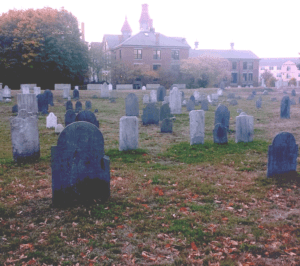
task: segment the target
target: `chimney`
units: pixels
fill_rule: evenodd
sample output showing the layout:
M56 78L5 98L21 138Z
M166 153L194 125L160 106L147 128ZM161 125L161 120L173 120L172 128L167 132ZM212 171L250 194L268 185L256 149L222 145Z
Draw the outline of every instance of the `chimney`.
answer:
M199 42L197 41L193 44L195 45L195 49L198 49Z
M231 49L232 51L234 48L234 43L230 43Z
M82 40L85 41L85 33L84 22L81 23L81 28Z
M159 33L155 33L156 41L156 45L159 45L160 34Z

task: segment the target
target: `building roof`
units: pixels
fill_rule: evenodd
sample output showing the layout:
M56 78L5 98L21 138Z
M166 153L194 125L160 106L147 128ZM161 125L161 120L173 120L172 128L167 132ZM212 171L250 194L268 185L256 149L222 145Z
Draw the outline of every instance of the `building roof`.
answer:
M157 47L180 48L190 48L190 47L184 38L172 37L168 37L164 35L159 33L155 33L154 31L142 31L132 36L121 43L117 46L114 48L124 46L143 46L152 47L150 46ZM157 41L158 38L158 43Z
M129 32L132 32L131 28L127 20L127 16L126 15L124 23L121 29L121 32L127 32L125 31Z
M123 41L123 36L121 35L117 35L105 34L103 38L107 43L108 47L108 49L112 49L118 45Z
M197 50L193 49L190 49L189 53L189 57L197 57L203 55L207 55L229 59L259 59L259 57L255 55L252 51L246 50L237 50L233 49L225 50L205 49L201 49Z
M300 59L296 57L294 58L261 58L259 65L262 66L281 66L288 61L291 61L297 65L298 64L300 64Z

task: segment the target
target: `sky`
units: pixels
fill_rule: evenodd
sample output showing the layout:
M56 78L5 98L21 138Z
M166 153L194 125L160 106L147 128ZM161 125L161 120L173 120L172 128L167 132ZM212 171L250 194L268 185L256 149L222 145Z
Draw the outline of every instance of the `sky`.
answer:
M300 57L300 38L298 26L300 1L296 0L275 1L271 0L189 0L182 1L156 0L134 0L126 1L122 0L98 1L86 0L82 1L66 0L13 0L1 2L0 9L0 14L4 13L11 9L22 9L50 7L57 9L63 7L74 15L80 23L85 22L85 40L89 42L101 42L104 34L121 34L121 29L126 16L134 34L139 33L139 20L142 8L142 4L147 3L150 17L153 21L155 31L170 37L184 37L193 49L195 41L199 42L198 49L230 49L230 43L234 43L235 50L250 50L260 58L277 57Z

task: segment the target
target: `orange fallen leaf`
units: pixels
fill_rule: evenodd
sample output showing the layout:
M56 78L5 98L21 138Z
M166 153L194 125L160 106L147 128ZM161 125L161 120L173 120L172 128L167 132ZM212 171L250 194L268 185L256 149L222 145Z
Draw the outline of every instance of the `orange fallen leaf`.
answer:
M222 220L224 221L228 221L228 218L227 217L223 217Z
M131 233L130 232L127 236L131 238L132 236L133 238L133 234Z
M262 229L265 228L261 225L259 225L258 228Z
M158 193L160 197L161 196L165 194L164 193L163 190L160 189Z
M114 220L117 220L119 218L116 216L115 215Z
M171 244L165 244L167 245L164 247L169 248L171 247Z
M187 208L186 207L182 207L181 206L180 211L183 212L187 211Z
M149 208L147 204L142 204L143 207L148 208Z
M198 249L194 242L191 243L191 248L195 251L199 250Z
M123 229L124 227L124 225L118 225L117 228L119 229Z

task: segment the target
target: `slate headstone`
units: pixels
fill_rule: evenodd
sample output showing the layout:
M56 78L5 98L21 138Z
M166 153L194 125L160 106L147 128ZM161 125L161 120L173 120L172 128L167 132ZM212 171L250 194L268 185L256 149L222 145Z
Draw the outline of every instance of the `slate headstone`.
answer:
M171 116L171 111L168 103L163 104L160 108L160 113L159 118L160 116L160 121L164 120L166 118L170 118Z
M133 93L129 93L126 98L125 101L125 110L126 116L139 116L139 106L138 97Z
M290 105L296 105L295 99L293 97L290 101Z
M227 136L227 128L221 124L220 123L216 123L213 132L214 143L220 144L224 144L228 143Z
M190 98L190 100L194 102L194 105L196 101L194 95L191 95Z
M209 103L207 99L205 99L201 101L201 110L206 111L210 110L209 109Z
M86 101L85 104L85 110L91 110L92 106L92 105L91 101Z
M55 128L57 125L57 117L55 116L53 112L52 112L47 116L46 121L46 128Z
M269 147L268 153L268 157L267 178L275 175L288 173L292 171L296 171L297 167L298 147L295 140L293 134L286 132L282 132L277 134L272 143Z
M86 110L79 112L76 116L75 121L84 121L94 124L98 129L99 127L99 122L96 118L95 114L92 112L88 110Z
M205 126L205 112L202 110L194 110L189 113L190 133L190 145L199 144L204 144Z
M260 109L262 105L262 101L258 99L256 102L256 108L259 109Z
M75 122L76 114L73 110L70 109L66 111L65 116L65 127L74 122Z
M296 96L296 92L294 88L291 93L291 96Z
M160 102L164 101L164 97L166 96L166 90L164 86L160 86L159 88L158 86L157 93L157 101L161 101Z
M193 101L191 100L189 100L186 105L187 111L189 112L195 109L195 105Z
M159 110L156 106L155 103L150 103L143 109L142 120L143 125L155 124L159 124Z
M138 131L138 118L135 116L124 116L120 118L119 133L119 151L132 150L137 149L138 147L139 134Z
M181 114L182 110L181 111L182 107L181 92L179 91L177 87L173 87L173 88L170 92L169 101L169 105L171 110L171 114Z
M247 100L252 100L256 97L252 94L250 94L247 98Z
M284 96L281 101L280 118L285 119L289 119L290 117L290 100L289 96Z
M49 90L45 90L43 94L39 94L35 97L37 97L38 107L38 111L42 113L43 114L48 114L48 105L50 104L51 106L55 105L53 103L53 95L51 91Z
M107 200L110 195L110 158L104 155L104 140L101 131L91 123L83 122L77 122L69 125L61 132L58 138L57 146L52 146L51 151L52 185L52 202L54 207L61 206L71 206L74 204L91 203L99 199L103 201Z
M79 99L79 90L75 89L73 91L73 99Z
M94 113L98 113L98 109L96 109L95 108Z
M67 101L66 104L66 111L71 110L73 110L73 105L72 101Z
M78 112L82 111L82 103L79 101L78 100L75 104L75 113L80 113Z
M161 133L172 133L173 131L173 123L171 119L170 118L166 118L162 120L161 127Z
M226 106L221 104L221 105L218 106L215 112L215 118L214 125L219 124L223 125L228 131L229 129L230 112Z
M256 91L254 89L252 92L253 95L256 95Z
M18 113L18 105L14 105L12 108L12 113Z
M254 129L254 120L253 116L243 115L242 116L242 112L240 115L236 117L236 130L235 141L236 143L241 142L251 142L253 141Z

